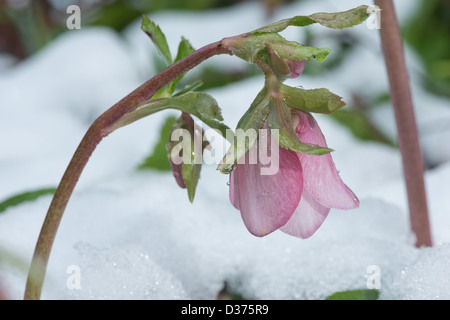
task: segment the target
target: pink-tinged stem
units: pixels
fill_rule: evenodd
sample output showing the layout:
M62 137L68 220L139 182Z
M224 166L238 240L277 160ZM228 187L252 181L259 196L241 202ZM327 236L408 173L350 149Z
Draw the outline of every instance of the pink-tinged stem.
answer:
M135 109L139 104L148 100L160 89L164 86L210 57L221 54L230 54L232 53L219 42L202 47L194 52L170 66L143 84L114 105L99 117L95 121L88 130L80 143L61 180L49 208L38 239L29 271L24 298L36 300L40 297L50 253L59 225L68 202L83 170L98 143L112 131L112 127L121 117Z
M424 166L415 117L407 69L405 63L401 36L393 2L392 0L374 0L375 4L381 8L381 22L380 37L388 75L390 87L391 100L393 105L397 128L399 148L402 156L403 168L407 192L411 228L416 237L416 247L432 246L432 240L428 212L426 193L424 181Z

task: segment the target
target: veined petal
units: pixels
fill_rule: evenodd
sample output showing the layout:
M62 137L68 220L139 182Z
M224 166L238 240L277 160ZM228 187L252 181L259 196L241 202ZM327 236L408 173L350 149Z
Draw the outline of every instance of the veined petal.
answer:
M267 170L276 174L260 174L272 164L262 164L258 155L258 160L254 164L246 160L251 160L248 156L252 149L257 148L256 143L247 153L244 163L240 160L232 174L230 181L230 199L235 207L239 207L243 221L250 233L256 236L264 236L276 230L280 227L286 224L299 204L303 188L302 169L300 162L295 152L283 148L279 148L278 157L278 170L273 171ZM271 143L276 143L271 137Z
M292 216L286 224L280 228L280 230L290 235L302 238L304 239L312 236L321 225L326 218L330 210L331 209L323 206L312 197L308 190L304 189L302 195L299 205Z
M298 154L300 160L302 165L304 178L304 186L319 203L328 208L347 209L355 208L359 206L359 200L355 195L341 179L330 154L325 154L320 156L304 154ZM323 147L327 147L326 140L313 116L307 112L297 111L299 118L299 123L297 129L297 133L301 142L306 143L315 144Z

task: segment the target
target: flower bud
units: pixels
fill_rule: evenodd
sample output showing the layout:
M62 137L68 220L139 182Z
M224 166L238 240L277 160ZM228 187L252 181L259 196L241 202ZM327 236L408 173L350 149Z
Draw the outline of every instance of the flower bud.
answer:
M300 76L303 72L305 67L305 60L300 60L296 61L292 60L285 60L287 65L289 66L290 72L290 78L296 78Z
M209 142L203 140L204 130L194 122L190 114L183 112L182 115L174 124L166 147L173 175L178 185L182 188L187 188L189 198L192 203L195 193L196 187L199 181L202 162L202 155L205 148L208 148Z

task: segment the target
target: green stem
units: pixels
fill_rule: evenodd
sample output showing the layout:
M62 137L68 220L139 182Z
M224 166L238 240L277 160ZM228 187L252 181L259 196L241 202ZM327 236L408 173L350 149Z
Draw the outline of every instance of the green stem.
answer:
M81 141L62 178L51 203L39 235L30 267L24 297L26 299L39 299L40 297L50 253L59 225L68 202L86 164L100 141L113 131L114 124L126 114L136 109L139 104L148 100L160 89L164 86L210 57L221 54L232 54L229 50L223 46L221 42L215 42L199 49L170 66L143 84L114 105L100 116L90 127Z
M407 193L411 228L416 237L416 247L432 246L432 240L429 221L425 186L423 174L424 170L424 166L415 117L409 82L408 72L405 63L402 44L402 40L396 16L394 5L392 0L375 0L375 4L382 9L380 37L390 85L391 100L393 105L397 128L399 148L402 156L403 168Z

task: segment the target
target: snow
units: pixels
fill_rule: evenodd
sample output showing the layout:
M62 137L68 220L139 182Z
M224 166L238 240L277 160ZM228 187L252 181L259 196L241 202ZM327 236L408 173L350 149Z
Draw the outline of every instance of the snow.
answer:
M380 299L449 299L450 237L450 201L448 197L450 176L449 131L432 124L449 116L448 101L432 96L421 89L417 77L418 73L412 72L411 77L425 159L437 166L425 172L434 244L432 248L415 248L409 225L400 157L396 149L377 143L363 142L354 138L350 132L325 116L316 116L331 148L335 149L333 157L343 179L361 200L360 208L349 211L334 210L311 239L301 240L278 231L263 238L253 237L245 228L238 211L233 208L228 199L227 176L217 172L214 165L204 166L194 203L190 204L185 190L178 188L171 174L152 171L138 172L134 169L157 141L162 120L171 112L157 114L115 132L101 143L89 162L70 201L56 238L42 295L42 299L215 299L224 286L248 299L322 299L338 291L367 288L371 265L380 269ZM0 77L0 149L0 199L31 189L56 185L89 124L103 111L135 88L152 74L151 55L154 50L135 22L125 31L123 38L105 28L84 28L67 32L36 55L12 68L6 59ZM46 196L0 213L0 286L11 299L22 299L27 271L37 237L51 199ZM267 23L264 12L254 3L203 13L162 13L151 16L161 27L174 49L182 34L198 47L226 36L242 33ZM361 26L350 31L368 43L339 69L320 79L304 75L293 82L306 88L325 87L346 98L356 91L374 95L387 90L387 80L378 47L378 33ZM233 128L264 83L262 77L256 77L209 92L218 100L227 124ZM291 16L293 12L304 14L320 11L343 10L359 5L361 1L336 1L303 1L280 11L273 20ZM377 109L373 115L382 130L395 137L393 115L388 104ZM396 1L401 22L408 16L417 1ZM211 62L226 66L242 63L231 57L214 57ZM408 65L420 68L416 58L407 50ZM285 35L300 36L289 29ZM78 269L80 283L74 280ZM255 19L248 19L250 11Z

